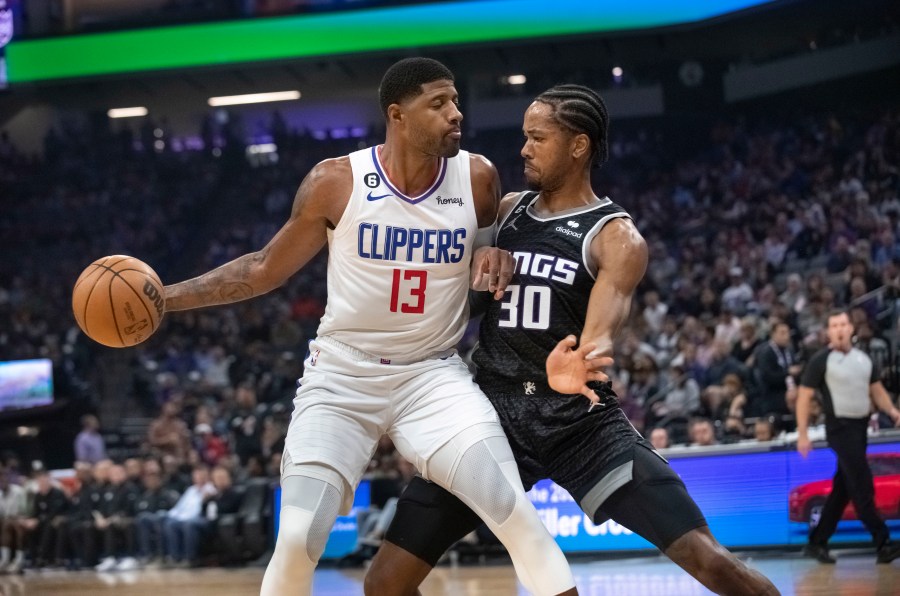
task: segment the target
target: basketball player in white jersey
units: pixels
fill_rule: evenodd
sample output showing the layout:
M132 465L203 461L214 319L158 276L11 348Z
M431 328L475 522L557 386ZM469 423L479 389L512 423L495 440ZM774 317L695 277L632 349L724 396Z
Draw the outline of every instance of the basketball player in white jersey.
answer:
M422 476L449 490L477 513L508 548L520 580L530 592L544 595L577 593L564 557L524 493L514 458L495 412L454 350L468 318L467 295L470 284L501 299L514 265L511 255L490 246L499 200L499 181L495 168L484 158L459 150L461 113L451 71L431 59L413 58L398 62L385 73L379 92L387 127L385 144L319 163L300 185L289 221L262 250L239 258L197 278L167 287L166 310L181 310L245 300L278 288L328 243L328 303L315 340L310 345L286 442L282 475L282 502L279 537L261 587L261 596L310 595L313 572L338 513L350 510L354 491L382 434L388 434L404 457L415 464Z

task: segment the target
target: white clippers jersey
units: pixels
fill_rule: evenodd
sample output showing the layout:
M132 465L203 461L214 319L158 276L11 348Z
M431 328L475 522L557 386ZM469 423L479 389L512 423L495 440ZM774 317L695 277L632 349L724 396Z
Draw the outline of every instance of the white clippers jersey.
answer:
M328 301L318 331L320 337L327 336L382 359L414 360L454 346L462 336L468 317L467 293L473 244L478 225L473 202L468 152L462 150L455 158L441 159L434 183L418 197L408 197L395 188L388 179L378 157L377 146L349 154L354 184L348 204L335 230L329 232Z

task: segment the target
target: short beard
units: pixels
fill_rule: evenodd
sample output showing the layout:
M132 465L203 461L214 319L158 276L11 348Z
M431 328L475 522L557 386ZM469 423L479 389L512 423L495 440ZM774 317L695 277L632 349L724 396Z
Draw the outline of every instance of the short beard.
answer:
M452 139L449 145L442 143L439 152L439 157L447 158L451 158L456 157L459 153L461 149L460 142Z

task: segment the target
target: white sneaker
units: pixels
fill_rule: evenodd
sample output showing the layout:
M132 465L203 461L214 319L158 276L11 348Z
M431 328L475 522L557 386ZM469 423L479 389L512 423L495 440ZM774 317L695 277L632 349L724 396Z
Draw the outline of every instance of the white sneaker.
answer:
M115 567L116 571L130 571L135 570L140 568L139 562L133 557L125 557Z
M5 568L5 573L11 575L16 575L22 572L23 567L24 563L23 559L17 557Z
M107 572L113 570L116 566L117 562L114 557L106 557L94 568L98 572Z

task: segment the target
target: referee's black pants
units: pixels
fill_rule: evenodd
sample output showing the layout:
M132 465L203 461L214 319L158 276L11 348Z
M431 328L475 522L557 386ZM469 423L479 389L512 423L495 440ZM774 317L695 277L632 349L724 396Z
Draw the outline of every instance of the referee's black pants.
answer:
M853 502L858 518L872 535L876 546L880 548L889 538L888 528L877 512L874 501L874 487L872 474L866 458L868 419L838 419L827 425L827 443L837 456L837 471L833 479L833 488L824 505L819 523L811 532L809 539L811 544L824 546L833 534L848 502Z

